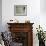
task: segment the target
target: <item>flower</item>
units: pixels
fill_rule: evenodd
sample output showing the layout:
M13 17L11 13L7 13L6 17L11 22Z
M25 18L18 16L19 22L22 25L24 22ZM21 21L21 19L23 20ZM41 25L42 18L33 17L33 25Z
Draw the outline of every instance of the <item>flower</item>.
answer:
M42 40L45 41L45 37L42 27L41 28L39 24L39 28L35 28L37 29L37 32L36 37L38 34L38 40Z

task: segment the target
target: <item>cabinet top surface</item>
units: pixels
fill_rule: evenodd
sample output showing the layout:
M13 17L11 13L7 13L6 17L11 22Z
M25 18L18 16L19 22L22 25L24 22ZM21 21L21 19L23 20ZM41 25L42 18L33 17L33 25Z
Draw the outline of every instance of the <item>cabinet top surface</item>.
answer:
M29 24L33 25L35 23L6 23L9 25L19 24L19 25L23 24L21 25L25 24Z

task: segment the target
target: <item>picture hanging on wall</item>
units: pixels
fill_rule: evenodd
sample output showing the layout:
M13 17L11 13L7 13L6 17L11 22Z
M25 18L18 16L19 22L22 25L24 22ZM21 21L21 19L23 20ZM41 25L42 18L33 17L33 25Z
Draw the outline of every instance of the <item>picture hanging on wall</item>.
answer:
M14 16L26 16L27 14L27 5L14 5Z

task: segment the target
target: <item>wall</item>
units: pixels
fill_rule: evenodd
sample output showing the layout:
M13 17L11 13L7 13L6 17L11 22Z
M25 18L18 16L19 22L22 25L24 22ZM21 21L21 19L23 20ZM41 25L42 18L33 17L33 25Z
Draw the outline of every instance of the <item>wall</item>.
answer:
M30 21L35 23L36 22L37 23L38 22L39 23L39 14L40 14L40 0L39 1L37 0L34 1L34 0L29 0L29 1L26 1L26 0L19 0L19 1L18 0L4 0L2 1L2 22L3 22L3 26L5 26L8 20L10 20L10 19L17 19L17 20L22 20L20 22L23 22L23 20L25 20L25 17L26 19L28 18ZM18 5L19 4L19 5L27 5L27 16L14 16L14 5ZM26 18L26 17L28 17ZM19 19L18 19L19 18ZM22 18L23 18L23 19ZM37 21L38 20L38 21Z
M46 0L40 0L40 23L43 28L44 31L46 31L46 20L45 22L46 18Z
M46 18L46 0L40 0L40 24L43 28L43 31L46 31L46 20L45 22ZM46 46L46 40L45 42L45 46Z
M2 31L2 0L0 0L0 31Z
M34 23L33 28L33 44L34 46L38 46L38 40L36 36L36 26L37 28L40 23L41 25L41 22L45 21L41 18L44 18L41 16L43 15L39 13L41 12L40 9L40 0L2 0L2 19L3 31L7 31L8 29L8 27L7 22L11 19L16 19L20 21L18 22L25 22L25 20L28 20L26 19L30 20L31 23ZM14 5L19 5L17 4L22 5L27 5L27 16L14 16ZM42 20L44 21L41 21Z

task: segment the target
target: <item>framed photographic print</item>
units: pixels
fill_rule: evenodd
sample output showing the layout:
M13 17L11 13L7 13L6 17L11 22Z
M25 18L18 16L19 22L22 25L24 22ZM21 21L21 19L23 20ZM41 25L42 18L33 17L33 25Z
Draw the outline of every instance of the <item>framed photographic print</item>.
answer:
M27 5L14 5L14 16L26 16L27 14Z

